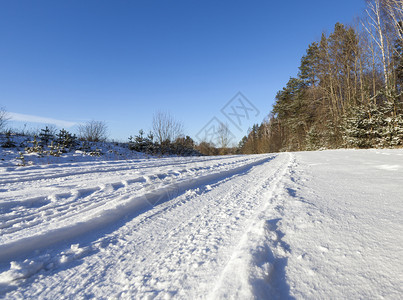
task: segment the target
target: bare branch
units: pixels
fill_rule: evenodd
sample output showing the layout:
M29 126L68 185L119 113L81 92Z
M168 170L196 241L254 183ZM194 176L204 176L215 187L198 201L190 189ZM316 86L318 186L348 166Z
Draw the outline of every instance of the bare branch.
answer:
M152 125L154 134L160 144L167 142L172 142L183 135L183 124L173 118L169 113L160 111L155 113L153 117L153 123Z
M5 109L6 108L0 108L0 130L3 130L5 126L7 123L11 118Z
M228 148L231 139L231 135L228 124L220 123L220 124L217 131L219 146L222 148Z
M78 132L79 130L79 135L80 139L87 141L94 142L98 142L105 141L107 138L107 126L105 122L92 120L84 124L79 125Z

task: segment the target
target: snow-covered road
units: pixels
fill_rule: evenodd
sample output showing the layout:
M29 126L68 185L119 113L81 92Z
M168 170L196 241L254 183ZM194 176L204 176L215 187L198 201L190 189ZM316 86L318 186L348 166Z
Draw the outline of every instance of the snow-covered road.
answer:
M339 150L335 151L216 157L149 159L126 161L84 162L20 168L0 168L0 297L57 299L64 298L112 298L135 299L150 298L211 299L232 298L240 299L299 298L401 298L403 294L403 268L401 262L403 255L403 150Z

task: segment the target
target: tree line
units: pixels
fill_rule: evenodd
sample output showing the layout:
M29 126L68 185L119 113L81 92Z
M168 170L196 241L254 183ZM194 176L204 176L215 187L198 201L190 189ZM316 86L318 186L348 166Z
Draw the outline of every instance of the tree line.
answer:
M108 126L106 122L93 120L78 125L77 130L77 136L69 132L64 129L58 130L55 125L48 125L44 128L39 130L14 130L10 128L6 128L7 123L11 118L5 109L0 106L0 147L5 148L18 148L23 149L29 153L34 152L41 154L47 154L59 156L63 153L77 150L81 150L92 155L100 156L102 154L98 146L108 140ZM179 155L183 156L196 155L218 155L235 154L239 153L239 149L235 147L230 147L230 132L227 124L221 123L217 131L217 141L213 142L204 140L197 143L189 136L184 134L184 125L167 112L161 111L157 111L153 116L151 129L147 134L141 128L137 135L131 135L126 143L115 143L134 151L146 153L152 155ZM13 137L25 137L22 143L17 143Z
M337 23L330 34L323 33L320 39L310 44L301 60L297 76L290 78L285 87L277 93L272 110L266 119L260 124L254 125L240 143L241 153L256 153L326 149L346 147L366 148L375 147L395 147L403 145L403 0L372 0L367 2L365 16L359 20L355 26Z

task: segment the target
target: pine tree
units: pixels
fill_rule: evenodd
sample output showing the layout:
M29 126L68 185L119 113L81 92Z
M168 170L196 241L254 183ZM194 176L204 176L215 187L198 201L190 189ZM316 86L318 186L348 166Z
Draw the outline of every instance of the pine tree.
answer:
M48 126L46 126L45 129L41 129L41 131L39 135L40 141L40 143L42 147L45 147L50 143L48 142L54 138L53 135L50 130Z
M141 128L141 130L139 130L139 134L134 137L134 139L131 135L129 138L129 149L139 152L150 153L150 154L155 152L156 150L155 144L154 144L153 140L154 138L152 133L150 132L147 136L147 137L144 136L144 132Z
M306 55L303 56L301 60L301 64L300 64L298 77L303 81L305 85L310 87L314 87L318 84L319 78L318 80L319 54L319 48L317 42L312 42L314 43L310 44L306 52Z
M56 141L60 146L62 152L66 152L71 150L75 148L78 144L76 135L74 135L64 129L61 129L57 135L57 137Z
M7 130L5 133L6 140L7 141L3 142L2 147L5 148L12 148L16 147L16 145L14 141L13 142L11 135L12 137L12 133L11 130Z

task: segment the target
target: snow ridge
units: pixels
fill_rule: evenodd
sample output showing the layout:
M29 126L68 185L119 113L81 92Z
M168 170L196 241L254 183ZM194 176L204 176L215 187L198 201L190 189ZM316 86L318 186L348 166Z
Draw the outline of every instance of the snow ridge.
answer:
M101 229L128 216L150 209L161 202L166 201L167 195L176 195L200 185L204 185L212 181L216 181L244 171L252 167L263 163L274 157L256 159L251 162L243 162L240 166L231 168L227 170L209 173L209 174L196 177L192 177L181 181L170 178L174 182L159 186L154 183L157 179L172 177L168 174L156 174L151 177L132 179L130 183L145 182L150 182L146 187L145 191L136 196L126 193L114 200L105 204L97 202L90 203L96 192L103 190L102 196L105 197L105 188L97 187L77 190L66 197L74 196L69 205L70 208L76 204L71 202L77 202L77 198L81 197L84 198L89 196L86 206L80 208L80 214L85 213L84 219L77 219L75 214L69 217L59 214L57 219L57 223L47 227L42 232L38 232L36 226L41 224L36 222L32 223L24 231L22 236L9 234L10 238L7 241L7 236L2 237L3 242L0 246L0 262L8 261L28 253L45 248L62 241L66 241L94 230ZM108 193L116 194L117 188L121 188L128 184L128 180L123 182L110 183L111 190ZM44 198L34 198L26 201L31 203L44 201ZM7 223L6 229L10 229L9 226L18 220L14 219ZM66 194L53 195L57 199L66 196ZM27 234L27 230L34 234Z
M256 215L252 218L248 227L222 273L212 293L211 298L218 299L228 298L245 299L260 299L269 298L277 293L276 288L271 281L278 257L273 252L273 247L278 253L278 248L282 247L284 254L288 249L288 245L281 241L281 233L277 228L277 222L281 220L278 215L278 206L276 207L277 211L273 211L273 209L278 201L277 197L282 189L284 178L289 175L290 169L295 159L291 153L286 153L287 158L281 167L279 167L275 173L266 180L265 186L268 187L264 194L265 201L263 205Z

